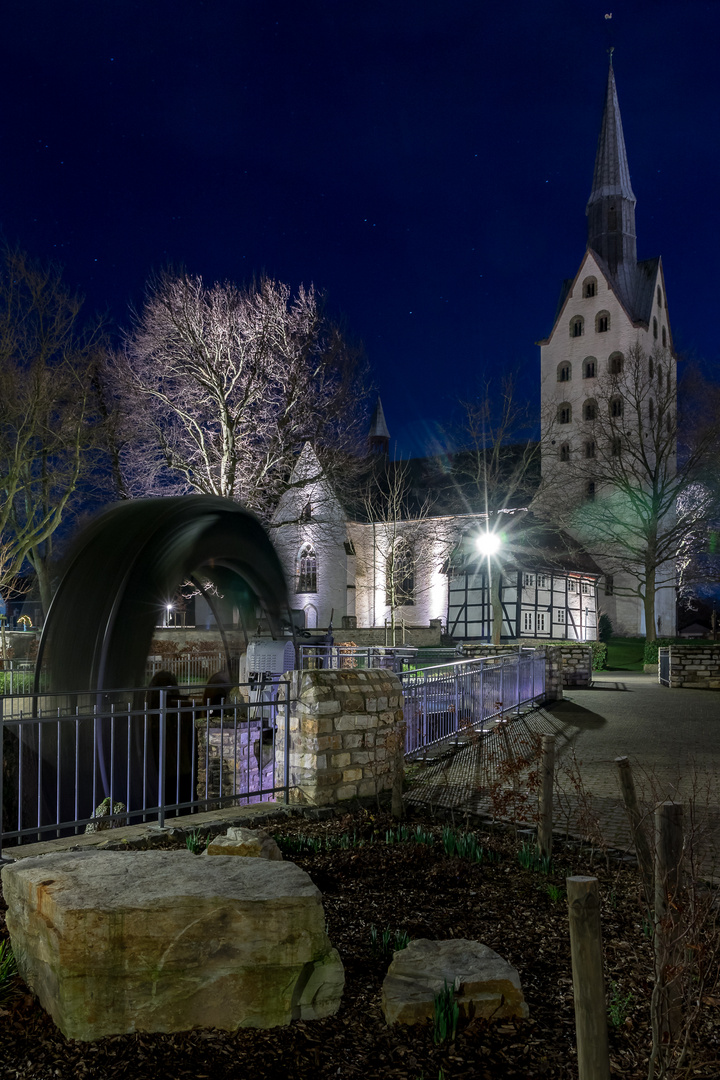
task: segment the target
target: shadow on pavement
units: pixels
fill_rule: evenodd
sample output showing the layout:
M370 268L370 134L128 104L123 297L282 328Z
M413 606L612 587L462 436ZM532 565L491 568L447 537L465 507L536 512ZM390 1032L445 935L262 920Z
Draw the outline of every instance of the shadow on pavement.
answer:
M601 715L567 699L553 703L551 707L546 706L546 710L562 722L586 730L590 730L602 727L607 723L607 719Z
M631 688L627 686L626 682L618 681L613 682L607 681L601 681L603 682L594 681L591 687L587 688L590 690L604 691L608 690L617 691L632 692Z

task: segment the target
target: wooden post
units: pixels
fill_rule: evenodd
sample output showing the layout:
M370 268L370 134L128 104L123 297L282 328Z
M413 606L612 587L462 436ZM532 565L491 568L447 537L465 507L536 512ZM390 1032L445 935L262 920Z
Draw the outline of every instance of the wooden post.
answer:
M683 809L681 805L665 801L655 810L656 844L655 869L655 938L656 974L660 989L660 1042L668 1041L678 1030L681 1022L681 997L678 979L678 939L680 932L679 920L680 900L678 895L682 884L681 868L683 848Z
M593 877L575 876L566 879L568 900L574 1001L579 1080L610 1080L609 1049L604 981L598 881Z
M537 844L539 854L550 857L552 853L553 805L553 794L555 763L555 735L542 735L539 801L539 814Z
M642 823L642 817L636 795L632 773L628 758L624 756L616 758L622 795L630 823L632 838L636 853L648 909L652 911L653 903L653 863L650 847Z

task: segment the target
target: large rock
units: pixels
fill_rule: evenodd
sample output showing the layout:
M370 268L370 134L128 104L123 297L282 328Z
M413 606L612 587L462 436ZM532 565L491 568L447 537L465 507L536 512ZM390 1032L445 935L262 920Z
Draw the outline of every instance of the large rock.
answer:
M65 1036L89 1041L106 1035L139 1031L173 1032L199 1027L267 1027L331 1015L338 1010L344 982L342 962L327 937L320 893L307 874L292 862L228 857L200 858L187 851L104 852L83 851L26 858L2 869L2 886L8 907L6 921L21 974Z
M226 835L214 838L206 849L208 855L227 855L247 857L257 857L281 862L283 856L276 842L266 831L261 829L253 830L242 827L232 827L227 830Z
M408 947L395 953L382 988L382 1008L388 1025L399 1023L416 1024L434 1017L434 997L446 985L456 987L456 998L461 1016L499 1019L509 1017L526 1018L528 1014L517 971L492 949L478 942L462 939L442 941L420 939L411 942Z

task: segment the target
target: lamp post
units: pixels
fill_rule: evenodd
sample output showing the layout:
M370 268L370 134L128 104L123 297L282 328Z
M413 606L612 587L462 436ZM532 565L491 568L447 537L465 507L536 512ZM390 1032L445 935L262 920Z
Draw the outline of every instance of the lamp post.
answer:
M499 645L501 640L503 615L500 591L500 584L501 576L499 570L493 576L491 560L501 550L502 542L499 534L491 531L486 527L485 532L479 534L476 538L476 547L481 556L487 559L487 570L492 612L492 645Z

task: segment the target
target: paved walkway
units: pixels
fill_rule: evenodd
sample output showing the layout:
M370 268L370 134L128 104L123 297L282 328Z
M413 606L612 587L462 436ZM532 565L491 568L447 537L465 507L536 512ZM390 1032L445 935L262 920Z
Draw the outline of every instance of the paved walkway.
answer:
M487 739L471 741L453 755L422 771L410 792L410 800L425 801L530 821L534 813L534 798L528 799L524 782L534 763L522 768L514 792L506 762L526 757L539 734L556 734L557 753L555 820L559 827L613 847L631 849L630 827L620 798L615 759L621 755L630 758L639 800L646 809L650 828L653 805L667 798L685 803L687 821L692 803L703 875L717 877L720 864L720 692L661 688L654 676L637 673L598 672L590 690L566 690L564 700L497 727Z

